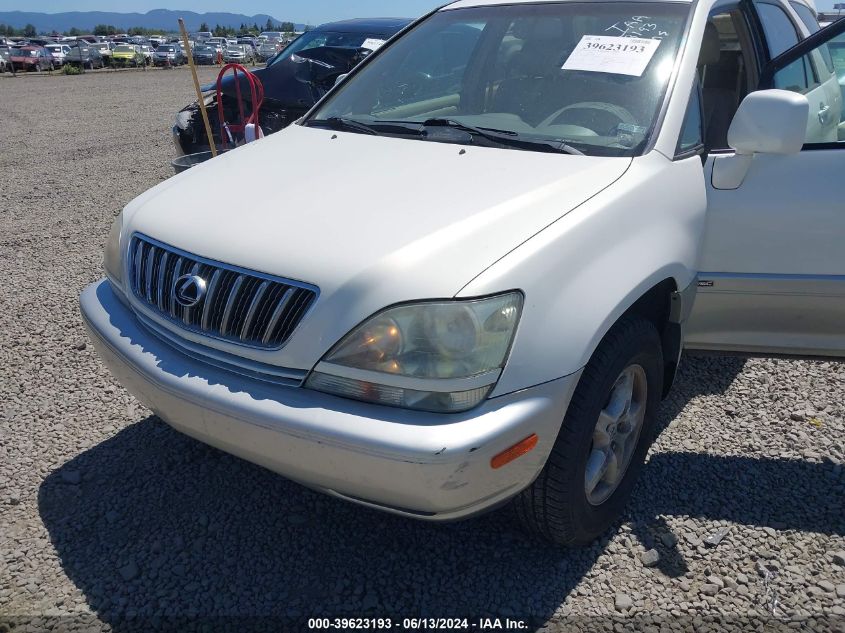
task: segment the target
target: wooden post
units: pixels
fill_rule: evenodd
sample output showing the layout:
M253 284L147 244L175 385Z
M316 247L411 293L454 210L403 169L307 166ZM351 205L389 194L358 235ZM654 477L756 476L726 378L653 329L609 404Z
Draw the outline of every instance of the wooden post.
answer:
M213 136L208 114L200 87L186 28L183 19L179 17L178 22L185 49L188 54L188 60L198 101L212 156L217 157L217 151ZM222 103L217 105L222 108Z

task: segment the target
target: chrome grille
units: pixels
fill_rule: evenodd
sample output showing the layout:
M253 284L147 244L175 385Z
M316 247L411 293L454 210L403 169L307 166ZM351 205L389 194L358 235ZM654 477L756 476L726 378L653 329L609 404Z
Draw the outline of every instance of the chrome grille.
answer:
M161 316L183 327L217 338L249 346L270 349L279 348L285 344L317 296L316 288L288 280L276 278L195 256L143 236L135 235L131 240L128 256L128 271L133 294ZM207 289L204 297L195 307L184 307L175 299L176 279L185 274L198 275L206 281Z

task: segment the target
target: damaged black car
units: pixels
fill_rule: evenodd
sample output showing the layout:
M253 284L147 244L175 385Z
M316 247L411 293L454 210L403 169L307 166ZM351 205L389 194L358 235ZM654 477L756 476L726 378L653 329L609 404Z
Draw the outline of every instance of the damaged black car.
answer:
M305 33L269 60L266 67L253 71L263 84L264 98L259 111L259 123L264 135L279 131L304 115L335 83L339 77L351 71L355 66L412 21L408 19L380 18L350 20L326 24ZM198 103L195 102L177 113L173 133L177 154L182 155L209 151L209 145ZM222 104L224 120L231 121L239 118L236 76L227 73L222 82ZM216 144L221 144L216 82L202 87L204 98ZM250 93L244 76L240 75L241 93L247 101ZM249 111L251 106L248 102L244 107Z

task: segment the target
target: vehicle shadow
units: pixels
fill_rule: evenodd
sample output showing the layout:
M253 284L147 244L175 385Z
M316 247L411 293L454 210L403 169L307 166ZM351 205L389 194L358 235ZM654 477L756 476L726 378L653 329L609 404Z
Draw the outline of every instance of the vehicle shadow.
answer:
M462 522L442 525L417 522L365 509L313 492L272 473L183 436L151 416L72 459L45 479L39 491L39 511L66 574L84 593L93 611L115 631L137 630L156 618L191 617L261 618L265 624L318 616L511 616L528 619L534 629L550 619L603 552L618 526L588 549L567 550L539 543L522 533L505 511ZM808 498L831 499L836 497L820 487L827 465L774 459L754 459L682 453L657 453L646 468L624 519L645 543L663 529L657 516L681 514L763 525L777 521L790 528L845 535L845 520L831 504L810 516L795 512ZM742 368L742 361L727 359L687 359L693 370L681 373L676 395L661 412L661 424L677 413L676 407L692 395L724 391ZM726 472L743 473L732 482L733 500L713 492ZM683 558L668 553L660 570L672 576L684 572ZM694 385L690 378L712 368L713 381ZM759 481L778 481L778 487L759 486Z
M157 418L151 416L71 460L46 478L39 491L39 511L66 574L84 593L93 611L115 631L133 630L149 618L215 617L260 618L242 627L248 631L276 621L278 631L298 618L321 616L384 616L507 615L529 618L538 625L547 620L593 564L607 542L574 553L530 540L515 527L508 512L494 513L473 520L442 525L423 523L366 509L309 490L272 473L175 432Z

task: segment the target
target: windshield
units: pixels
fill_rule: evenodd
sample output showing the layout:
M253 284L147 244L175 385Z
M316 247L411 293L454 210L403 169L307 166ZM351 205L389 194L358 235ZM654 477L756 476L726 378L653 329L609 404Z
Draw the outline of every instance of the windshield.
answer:
M306 125L316 125L331 119L364 123L375 133L397 134L397 127L416 128L416 139L449 142L442 134L420 133L427 123L461 128L472 135L474 142L485 130L524 141L519 149L539 149L555 142L589 155L633 156L641 153L654 126L678 50L689 9L687 4L644 2L569 2L565 3L520 4L445 10L434 14L366 64L310 116ZM454 142L466 142L465 135L454 135Z
M119 53L134 53L135 49L133 47L129 46L117 46L114 51L114 52Z
M162 45L158 47L158 52L175 52L175 47L171 45Z
M374 50L386 41L385 37L377 35L369 35L365 33L353 33L318 31L311 31L302 35L283 50L270 64L270 66L301 51L321 47L359 48L366 43L368 48Z
M194 47L194 52L199 53L209 53L213 52L213 48L206 46L198 46Z

